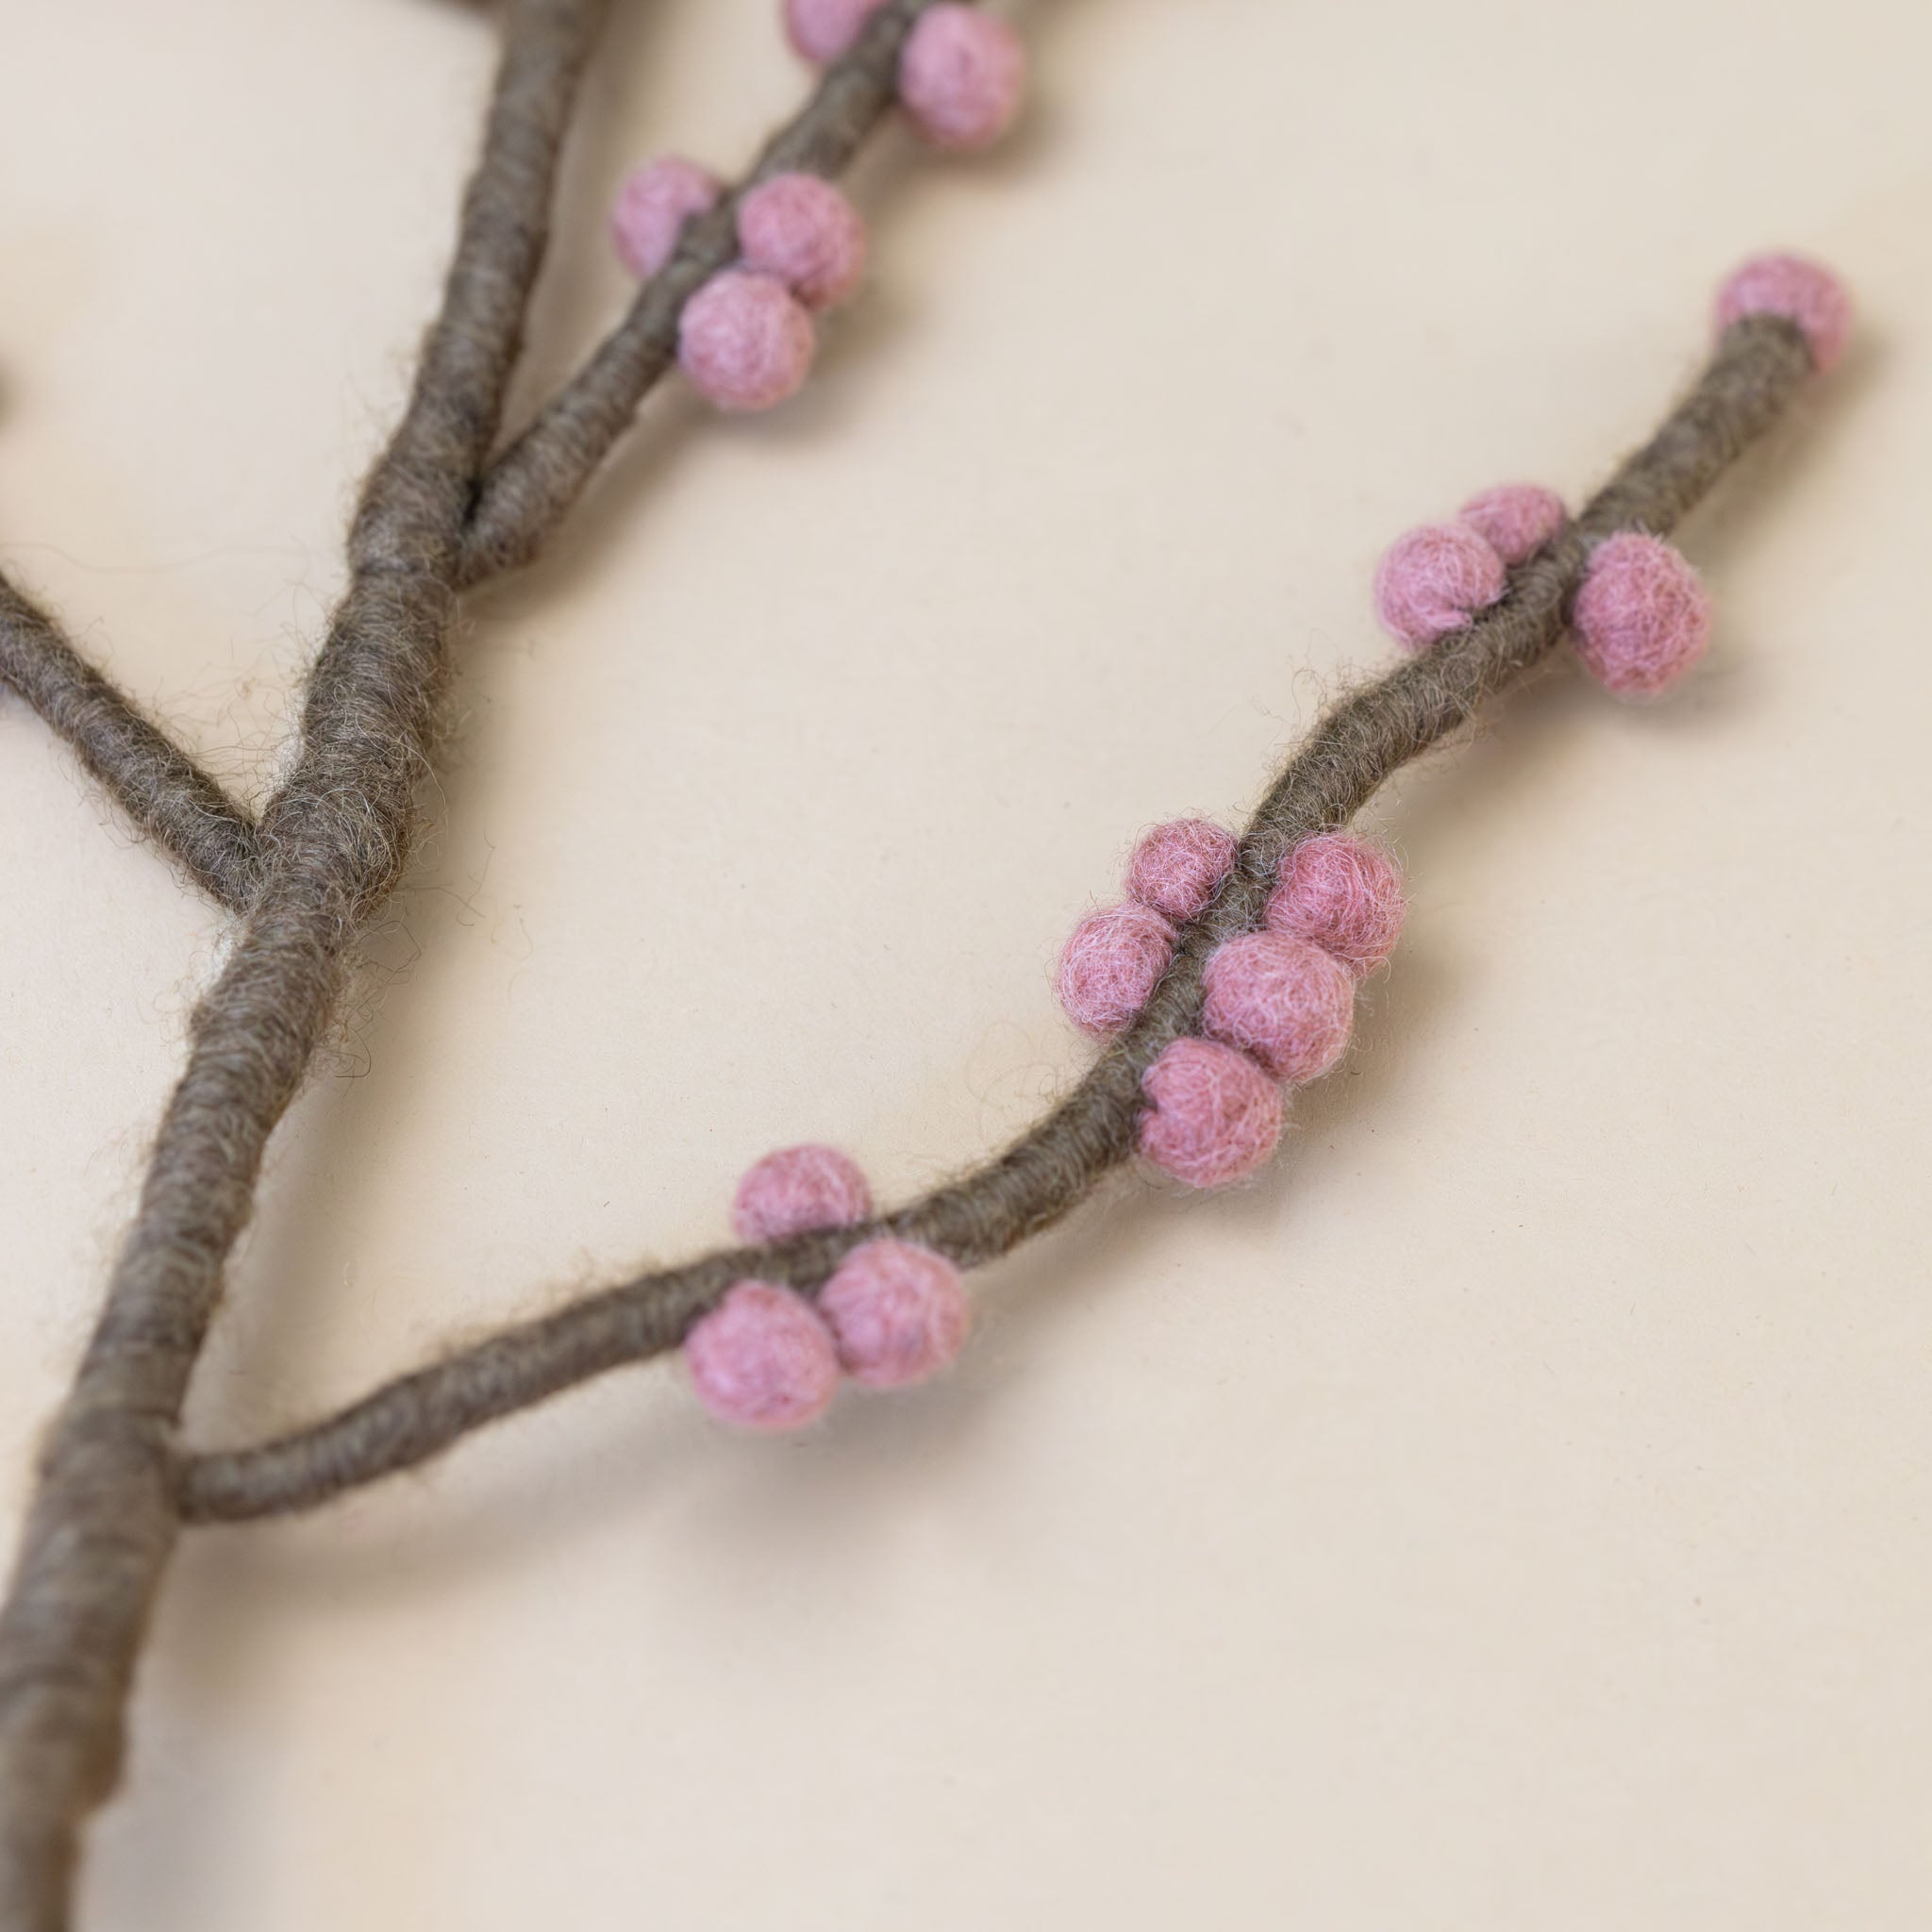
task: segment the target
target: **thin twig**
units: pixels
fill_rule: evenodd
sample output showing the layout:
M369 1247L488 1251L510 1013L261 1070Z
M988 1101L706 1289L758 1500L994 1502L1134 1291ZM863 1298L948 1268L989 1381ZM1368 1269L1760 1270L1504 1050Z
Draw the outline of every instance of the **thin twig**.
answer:
M641 288L623 320L492 464L480 485L464 541L462 584L469 587L529 560L581 493L612 447L633 424L642 401L675 360L678 317L692 292L738 256L734 217L738 201L752 186L774 174L798 171L832 177L844 170L894 101L899 53L914 21L936 0L891 0L871 16L855 47L830 65L801 112L773 137L740 186L712 213L688 225L675 258Z
M258 879L259 849L257 824L218 782L72 647L49 615L0 575L0 675L75 752L85 769L107 788L137 829L155 840L212 896L236 912L247 909Z
M1392 773L1460 727L1479 707L1541 660L1562 635L1567 608L1593 542L1620 528L1669 531L1788 404L1812 365L1801 334L1783 320L1757 316L1731 327L1701 379L1645 448L1628 460L1565 535L1514 574L1509 596L1475 625L1341 701L1323 718L1277 780L1247 828L1236 872L1212 906L1180 936L1173 967L1139 1020L1051 1114L984 1169L862 1227L810 1234L765 1248L735 1249L634 1279L501 1332L388 1385L318 1424L255 1448L198 1456L183 1465L180 1507L189 1521L235 1521L299 1510L435 1456L470 1432L595 1375L678 1346L691 1324L735 1281L749 1275L813 1291L853 1246L885 1233L929 1244L966 1267L988 1262L1059 1219L1135 1147L1142 1073L1166 1046L1198 1024L1202 967L1220 942L1257 924L1281 854L1303 837L1347 823Z
M188 1063L156 1139L139 1208L111 1276L106 1307L45 1446L0 1626L0 1925L7 1932L58 1932L65 1924L81 1822L115 1783L123 1749L125 1700L152 1600L177 1533L173 1430L220 1293L224 1261L249 1211L262 1153L329 1024L360 926L396 883L418 819L415 794L443 675L464 516L492 440L547 232L555 165L603 0L511 0L481 159L466 194L457 250L403 421L366 485L349 537L350 583L310 676L295 768L262 817L263 880L225 968L192 1017Z

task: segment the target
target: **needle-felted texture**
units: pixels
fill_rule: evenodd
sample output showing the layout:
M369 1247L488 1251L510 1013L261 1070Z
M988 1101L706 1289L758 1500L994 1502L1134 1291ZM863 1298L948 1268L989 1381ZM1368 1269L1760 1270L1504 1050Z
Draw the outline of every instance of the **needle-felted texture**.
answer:
M1149 1107L1141 1125L1140 1149L1148 1160L1177 1180L1198 1189L1217 1188L1248 1177L1268 1161L1278 1144L1284 1113L1283 1094L1273 1079L1242 1053L1215 1041L1187 1037L1171 1042L1142 1076L1141 1087Z
M339 1013L366 932L404 874L435 761L459 591L534 557L633 421L641 400L672 366L684 302L737 252L728 207L691 224L675 257L583 364L500 451L505 396L523 344L528 304L548 239L555 167L605 0L506 0L502 55L440 306L420 354L407 408L363 487L347 537L347 582L313 664L285 774L254 828L226 800L96 673L72 686L52 625L3 625L14 676L175 855L191 864L208 816L228 855L194 874L246 914L190 1023L184 1069L152 1141L139 1206L115 1261L101 1314L61 1408L45 1434L0 1624L0 1926L65 1928L83 1821L116 1785L134 1665L181 1522L180 1409L223 1291L225 1262L249 1214L267 1143ZM899 53L909 26L934 0L883 0L849 53L827 69L804 108L768 144L753 174L842 169L892 104ZM679 1335L731 1285L724 1279L688 1311Z
M1118 1033L1142 1008L1170 963L1174 933L1167 921L1145 906L1130 902L1093 913L1077 925L1062 950L1055 988L1063 1009L1078 1029L1099 1039Z
M855 44L870 15L878 9L883 0L784 0L783 15L787 36L795 51L808 60L824 63L841 57Z
M1561 497L1546 488L1532 484L1507 484L1479 492L1461 507L1457 515L1487 541L1507 566L1513 568L1523 562L1563 529L1568 512Z
M1477 531L1465 523L1452 522L1422 525L1398 538L1381 558L1374 576L1374 598L1377 615L1389 632L1408 648L1420 649L1469 625L1478 612L1502 598L1507 580L1503 559Z
M808 1143L775 1150L753 1165L741 1178L732 1204L730 1222L735 1237L749 1244L775 1241L811 1230L845 1226L868 1221L873 1212L873 1200L867 1177L853 1159L836 1147Z
M1203 1031L1210 1037L1249 1056L1274 1079L1303 1085L1329 1072L1345 1054L1352 1029L1357 981L1347 965L1311 941L1266 930L1231 939L1215 953L1204 969Z
M1746 260L1723 285L1716 305L1716 324L1720 333L1746 315L1765 313L1782 316L1796 325L1805 336L1816 367L1823 374L1840 362L1850 337L1854 316L1850 297L1842 282L1824 266L1794 253L1770 252Z
M817 1308L834 1335L841 1364L854 1379L873 1388L898 1388L922 1382L949 1365L958 1355L971 1326L971 1307L958 1269L949 1259L924 1246L888 1238L869 1241L847 1256L817 1295Z
M1640 699L1660 695L1683 677L1707 651L1711 624L1710 601L1694 569L1670 542L1644 533L1627 532L1609 539L1593 553L1572 613L1576 654L1593 676L1616 695Z
M960 150L981 149L1001 138L1017 115L1024 90L1026 67L1024 48L1017 33L1003 20L942 0L921 18L908 37L901 59L898 83L901 102L920 133L936 146Z
M245 910L260 879L259 830L254 819L180 747L74 650L49 616L4 577L0 577L0 679L20 694L75 753L90 774L106 785L136 828L157 841L197 884L232 910Z
M1189 818L1153 827L1140 839L1130 858L1125 883L1130 897L1172 921L1183 924L1196 917L1214 896L1233 868L1239 852L1239 841L1229 830L1206 819Z
M176 1505L188 1521L236 1521L304 1509L437 1456L472 1432L608 1372L679 1346L690 1326L738 1280L752 1275L815 1291L856 1246L885 1234L928 1245L966 1269L991 1261L1058 1221L1135 1151L1147 1104L1140 1076L1200 1023L1203 966L1222 942L1259 925L1282 856L1352 820L1390 774L1461 729L1484 705L1546 661L1558 643L1592 543L1628 527L1670 530L1785 409L1813 371L1809 351L1794 325L1761 315L1727 330L1705 374L1645 446L1624 462L1560 537L1516 573L1507 597L1468 630L1341 699L1315 725L1248 821L1239 863L1211 906L1180 935L1170 969L1128 1030L1109 1045L1082 1081L1019 1139L971 1173L858 1228L810 1233L761 1248L727 1250L641 1273L458 1347L378 1387L338 1412L270 1441L186 1457Z
M848 300L863 278L867 251L864 225L853 204L838 188L814 175L795 172L772 177L750 191L739 203L737 224L744 267L780 279L808 308L822 308Z
M795 393L808 375L815 349L815 335L808 312L782 283L771 276L740 270L724 270L693 295L682 313L679 337L679 364L699 392L720 408L740 413L774 407Z
M694 1324L685 1343L685 1357L692 1385L705 1407L717 1419L741 1428L764 1432L794 1429L816 1420L829 1407L837 1392L840 1366L832 1335L810 1303L789 1288L754 1279L736 1283L713 1309Z
M716 208L724 193L723 183L706 168L678 156L661 156L636 168L623 181L612 210L610 234L618 256L631 274L643 280L657 275L673 258L687 222Z
M589 486L620 439L633 426L642 400L675 362L681 311L697 288L737 260L735 208L728 202L690 225L672 261L641 288L628 312L584 363L489 464L481 477L465 530L458 587L467 588L530 560ZM899 58L911 26L940 0L883 0L867 13L856 41L824 73L805 108L766 144L737 193L774 175L797 170L830 176L842 171L896 104Z
M1391 858L1379 846L1357 835L1333 832L1302 841L1281 858L1275 889L1267 903L1263 919L1271 930L1312 941L1337 958L1358 978L1384 963L1394 951L1406 911L1400 874Z

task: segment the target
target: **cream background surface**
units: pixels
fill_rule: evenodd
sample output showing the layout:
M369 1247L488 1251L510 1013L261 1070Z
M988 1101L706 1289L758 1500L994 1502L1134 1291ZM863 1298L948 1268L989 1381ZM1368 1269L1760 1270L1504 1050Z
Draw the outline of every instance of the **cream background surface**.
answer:
M1863 305L1857 353L1684 533L1721 609L1715 659L1668 708L1625 711L1566 673L1500 707L1474 741L1402 779L1371 815L1404 854L1415 908L1345 1072L1307 1096L1279 1168L1237 1198L1190 1202L1132 1185L979 1281L984 1327L960 1371L923 1395L848 1402L806 1441L728 1439L663 1367L624 1373L310 1521L192 1539L175 1566L138 1692L132 1780L97 1832L84 1920L99 1932L527 1927L851 1928L1920 1928L1932 1891L1932 1279L1926 1263L1928 508L1932 508L1932 13L1914 4L1643 0L1605 11L1491 0L1033 0L1034 111L998 158L937 163L892 132L860 171L877 267L801 402L764 422L722 424L668 391L548 561L475 606L433 836L376 943L382 978L286 1126L192 1411L195 1438L228 1442L309 1417L461 1334L632 1265L712 1243L740 1168L783 1140L839 1140L898 1198L1001 1143L1084 1063L1047 988L1057 944L1147 822L1245 808L1337 680L1385 660L1365 583L1384 541L1500 476L1588 490L1697 367L1714 279L1745 250L1782 241L1838 263ZM15 0L0 152L0 559L239 785L258 795L339 571L338 531L431 303L493 46L484 15L432 0ZM15 1518L34 1441L80 1346L224 924L128 836L35 719L0 699L0 1494ZM590 95L524 401L568 368L622 301L601 212L627 159L673 144L730 168L801 95L765 0L636 0L620 12Z

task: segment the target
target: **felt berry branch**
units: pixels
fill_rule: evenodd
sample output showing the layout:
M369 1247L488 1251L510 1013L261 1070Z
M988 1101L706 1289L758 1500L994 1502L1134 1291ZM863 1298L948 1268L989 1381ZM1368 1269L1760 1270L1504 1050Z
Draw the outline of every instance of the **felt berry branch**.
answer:
M0 1624L0 1932L52 1932L66 1925L80 1828L118 1778L128 1688L154 1596L180 1526L175 1425L219 1298L225 1258L249 1213L265 1144L304 1079L355 965L355 940L400 880L422 817L416 796L450 662L458 593L536 555L664 374L682 360L696 386L735 406L771 399L796 383L812 337L806 303L832 291L802 265L852 240L842 205L797 177L837 175L896 100L941 145L970 146L995 136L1013 111L1023 64L1011 29L955 0L869 0L843 8L791 6L793 39L828 62L804 111L770 142L741 188L687 225L616 328L500 452L503 405L547 241L556 165L607 0L509 0L480 158L464 197L454 258L402 420L365 484L347 536L348 583L309 675L292 766L254 817L68 644L48 614L11 586L0 587L0 674L67 741L131 818L214 897L243 915L224 968L192 1014L186 1066L155 1139L136 1216L116 1259L102 1314L46 1440Z
M644 398L681 358L696 386L729 408L779 399L803 378L811 345L800 305L825 306L850 290L825 284L812 256L843 250L855 277L862 262L862 234L847 203L823 183L842 172L901 95L915 125L937 146L966 150L997 140L1016 112L1024 66L1019 42L1008 25L950 0L791 0L787 30L801 54L830 63L804 109L773 138L736 191L726 194L707 172L674 158L645 165L625 184L612 223L620 254L643 282L625 319L512 441L471 478L450 585L465 591L532 559L634 420ZM115 798L136 828L155 840L210 896L238 912L251 906L261 874L258 825L247 810L68 642L52 616L0 575L0 677L29 702ZM546 185L564 125L541 129L533 120L524 132L532 153L491 152L477 185L517 167L541 167ZM686 341L685 313L693 296L755 256L765 272L756 282L731 278L725 299L708 292L709 322ZM771 385L769 398L726 393L734 385ZM525 86L540 73L536 54L518 62ZM608 0L586 0L575 12L600 15ZM776 300L791 275L798 303ZM758 328L760 313L779 317L776 327Z
M1666 534L1843 342L1847 308L1831 277L1794 258L1762 258L1725 285L1713 360L1653 441L1572 521L1549 493L1513 485L1397 543L1377 575L1377 608L1413 656L1331 709L1285 769L1241 838L1197 820L1158 828L1134 853L1124 904L1083 922L1066 947L1058 986L1070 1017L1108 1043L1086 1079L1034 1129L974 1174L882 1216L857 1167L831 1148L781 1149L745 1175L732 1208L738 1247L592 1294L456 1352L306 1430L251 1449L185 1455L174 1433L268 1137L297 1089L351 972L353 939L404 871L458 593L535 555L673 362L722 408L763 408L795 390L810 363L814 310L848 294L863 265L863 230L828 182L895 98L940 145L976 146L1012 115L1023 64L1009 28L946 0L788 0L787 25L799 51L830 63L812 100L730 193L691 162L654 162L625 183L612 231L644 285L621 325L499 454L501 407L546 237L555 163L603 8L599 0L513 0L480 163L466 197L455 260L403 422L367 483L349 535L350 582L311 675L292 772L255 819L82 660L31 600L0 585L0 668L183 870L244 917L227 963L193 1016L187 1069L168 1108L100 1323L49 1439L0 1630L0 1932L63 1927L80 1824L115 1781L128 1684L155 1591L181 1524L293 1511L430 1457L475 1428L615 1366L682 1346L699 1396L722 1419L758 1428L795 1426L824 1410L842 1375L883 1388L918 1382L956 1356L969 1326L961 1276L1052 1223L1135 1153L1191 1186L1224 1186L1258 1169L1280 1136L1284 1087L1320 1076L1346 1049L1357 980L1389 958L1401 920L1400 883L1387 857L1344 829L1384 780L1543 660L1571 628L1583 662L1615 691L1648 696L1674 682L1706 647L1708 603Z
M837 1150L808 1145L768 1156L741 1182L731 1220L741 1245L591 1293L449 1354L308 1427L257 1446L186 1457L178 1500L188 1521L235 1521L299 1510L433 1457L471 1431L611 1369L683 1346L698 1396L724 1420L758 1428L797 1426L824 1411L842 1368L874 1387L917 1381L952 1358L967 1327L958 1272L991 1262L1066 1214L1108 1172L1137 1155L1191 1187L1224 1186L1255 1172L1275 1149L1284 1118L1280 1083L1302 1084L1332 1069L1346 1047L1357 982L1392 952L1402 915L1401 883L1387 854L1342 829L1394 771L1441 742L1572 634L1582 665L1617 694L1652 697L1688 673L1708 642L1709 604L1690 564L1662 539L1778 416L1808 375L1837 359L1848 320L1843 293L1825 272L1788 256L1750 262L1724 287L1713 360L1661 427L1573 521L1551 491L1513 485L1477 496L1456 520L1399 538L1376 573L1378 613L1414 656L1328 711L1282 772L1241 837L1198 820L1157 827L1133 853L1124 902L1084 920L1064 950L1057 986L1070 1019L1109 1043L1079 1086L1029 1132L983 1168L890 1214L874 1215L866 1178Z

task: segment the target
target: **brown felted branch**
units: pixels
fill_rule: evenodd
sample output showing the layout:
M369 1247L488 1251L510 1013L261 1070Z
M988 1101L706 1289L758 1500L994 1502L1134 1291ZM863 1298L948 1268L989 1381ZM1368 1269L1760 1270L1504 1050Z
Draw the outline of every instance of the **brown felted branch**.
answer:
M153 1597L177 1533L173 1428L219 1297L224 1261L248 1213L263 1150L328 1026L360 926L397 882L419 817L414 798L445 668L465 517L491 442L547 233L553 177L579 75L603 10L602 0L511 0L481 159L466 193L456 253L403 421L366 484L349 536L350 582L308 681L294 770L262 816L262 879L225 968L193 1013L187 1066L158 1132L136 1218L112 1272L106 1306L45 1445L0 1625L0 1925L8 1932L58 1932L64 1924L80 1824L119 1774L125 1698Z
M1138 1020L1063 1103L1011 1147L974 1174L866 1225L809 1234L767 1247L730 1250L626 1282L509 1328L385 1386L328 1420L259 1447L194 1457L182 1467L180 1505L190 1521L232 1521L299 1510L432 1457L478 1427L619 1366L673 1349L733 1282L748 1276L814 1291L853 1247L885 1233L924 1243L966 1267L989 1262L1059 1219L1135 1149L1142 1074L1167 1045L1198 1025L1203 965L1224 940L1257 926L1282 852L1306 837L1347 823L1394 772L1456 731L1487 701L1540 662L1557 642L1592 544L1619 529L1668 532L1782 410L1812 367L1803 336L1788 322L1760 315L1733 325L1696 387L1557 541L1513 573L1508 597L1474 625L1338 703L1314 728L1248 824L1235 872L1211 906L1181 933L1171 969Z
M618 440L633 425L641 403L675 359L678 318L686 302L709 277L737 258L735 220L738 202L751 187L775 174L796 171L834 177L849 164L867 137L892 106L900 50L915 20L936 0L891 0L871 16L855 47L828 67L802 112L774 136L745 177L719 208L689 225L672 260L641 288L625 319L490 468L482 482L465 535L461 581L468 587L529 560L579 495Z
M797 169L830 177L841 173L892 105L899 51L913 23L936 0L892 0L872 16L855 47L827 67L803 109L774 136L739 186L717 210L690 225L673 260L642 286L622 322L473 485L453 587L471 588L530 560L634 421L646 395L675 362L678 316L691 292L736 257L735 210L744 192L773 175ZM142 830L156 839L205 890L234 911L245 910L258 883L259 849L255 823L173 741L72 650L46 614L0 578L0 677L12 684L75 750Z
M258 876L258 829L250 815L178 745L71 646L52 619L8 580L0 575L0 675L76 753L84 768L106 787L138 830L158 841L207 892L234 911L247 908Z

